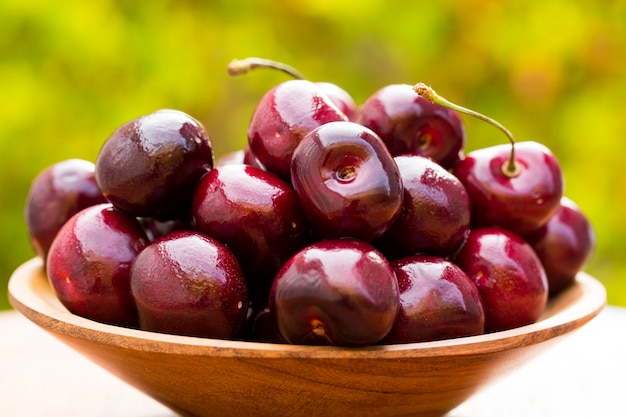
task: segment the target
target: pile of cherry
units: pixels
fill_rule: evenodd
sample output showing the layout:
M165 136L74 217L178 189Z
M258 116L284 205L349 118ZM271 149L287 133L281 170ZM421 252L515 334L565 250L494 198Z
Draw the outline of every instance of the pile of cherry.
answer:
M215 160L210 139L201 122L180 111L166 109L135 118L116 129L104 143L95 163L74 159L58 162L38 175L33 181L24 210L33 248L44 261L48 278L61 303L72 313L104 323L178 335L284 343L353 346L415 342L476 335L534 323L540 317L549 298L571 285L595 249L595 234L588 220L578 207L563 195L564 181L558 161L548 148L536 142L515 142L510 132L496 121L445 100L424 84L383 86L358 107L348 93L334 84L310 82L285 64L252 58L230 64L231 75L257 67L279 68L295 77L273 87L262 97L251 117L246 148ZM465 132L460 112L491 123L506 135L510 142L465 153Z

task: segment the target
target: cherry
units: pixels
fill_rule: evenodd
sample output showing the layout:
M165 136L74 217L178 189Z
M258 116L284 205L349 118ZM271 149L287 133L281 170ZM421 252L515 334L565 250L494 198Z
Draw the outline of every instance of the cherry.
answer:
M57 233L64 223L81 210L90 206L107 202L97 184L95 177L95 167L93 163L82 159L71 159L58 162L46 168L36 176L33 180L26 199L24 215L31 244L36 254L45 261L50 247Z
M406 257L393 262L392 266L398 280L400 293L400 308L394 326L381 343L386 344L420 342L484 334L485 315L480 294L476 286L460 268L449 260L435 256L419 255Z
M352 237L370 241L382 235L389 227L400 212L403 190L399 169L380 138L371 130L356 123L344 121L345 122L330 122L315 129L305 136L294 151L291 163L291 181L314 230L324 238Z
M533 323L539 318L546 306L548 295L548 284L545 271L539 258L531 246L519 236L505 229L496 227L473 229L468 237L466 242L454 259L455 263L467 274L479 290L485 311L485 331L495 331L513 328Z
M150 244L137 256L132 268L130 282L131 290L137 306L140 328L145 330L173 334L225 339L233 338L242 326L245 320L248 307L248 295L244 277L236 258L228 248L219 241L192 231L177 231L161 237Z
M189 213L194 190L201 177L213 167L213 157L212 146L203 126L199 122L183 112L165 109L137 118L119 127L105 142L100 151L96 161L96 179L105 197L118 208L137 216L148 216L165 220L187 216Z
M374 131L380 136L394 156L407 153L417 153L431 158L446 168L451 167L461 158L466 140L465 131L462 121L456 112L436 104L416 95L411 85L405 84L393 84L384 87L375 92L362 104L356 121Z
M277 274L270 293L269 308L274 311L280 333L287 342L294 344L353 346L366 346L380 341L390 330L395 320L399 307L398 284L391 265L373 246L360 240L348 239L318 241L303 249L292 257Z
M286 64L272 60L254 57L249 57L241 60L235 59L230 62L227 68L229 75L238 75L245 74L252 70L259 68L267 68L281 71L296 79L305 80L305 76L296 69ZM353 98L347 91L335 84L328 82L316 82L316 84L347 117L350 121L354 121L356 117L358 108Z
M563 196L559 207L556 212L542 228L527 238L541 260L547 275L550 295L555 295L572 284L576 277L577 273L581 271L595 250L596 242L596 235L588 219L576 204L569 198Z
M253 112L248 131L248 139L250 148L252 152L266 169L284 179L289 181L291 159L294 149L304 136L314 129L326 123L333 121L347 121L347 117L343 114L321 89L312 82L304 80L288 80L273 88L264 95Z
M234 164L215 168L202 179L197 188L192 206L192 213L196 230L212 237L228 245L238 258L249 282L249 286L254 299L266 297L273 278L283 264L296 252L310 242L310 227L297 195L290 185L273 174L245 164Z
M498 127L509 139L511 145L498 145L473 151L469 153L453 167L453 172L465 186L471 200L474 227L499 226L510 230L522 236L535 231L544 225L557 209L563 193L564 183L560 164L552 152L544 145L531 141L516 143L511 133L499 123L483 115L456 105L439 96L431 88L421 84L417 84L414 91L437 103L471 115Z
M463 243L470 231L470 201L464 186L456 177L429 158L417 154L396 156L394 159L400 171L404 192L401 211L397 219L375 244L391 259L422 253L444 256L452 255Z
M110 204L98 204L82 210L73 216L62 226L53 242L48 255L46 271L50 282L58 298L67 309L74 314L104 323L133 327L137 326L137 314L134 301L130 290L130 273L131 267L137 256L147 244L147 238L137 219L116 209Z

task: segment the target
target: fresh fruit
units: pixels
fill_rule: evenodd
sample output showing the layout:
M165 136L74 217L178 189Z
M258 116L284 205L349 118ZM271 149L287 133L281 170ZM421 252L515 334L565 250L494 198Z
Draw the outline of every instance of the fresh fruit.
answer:
M465 272L478 288L485 311L485 329L490 332L513 328L533 323L538 319L544 310L548 299L548 284L546 274L540 260L530 245L520 237L505 229L492 227L472 230L466 242L453 261Z
M399 169L404 190L400 214L387 231L375 243L391 260L410 255L425 253L442 256L449 256L456 252L470 232L470 200L463 184L453 175L431 159L417 154L396 156L394 159Z
M473 222L475 227L498 226L506 228L523 236L535 231L543 226L558 208L564 186L562 174L559 163L547 147L536 142L516 142L515 149L515 163L518 168L516 174L511 176L503 172L501 168L508 161L510 150L509 145L498 145L473 151L467 154L465 158L453 168L454 175L464 184L472 203Z
M60 228L75 214L83 209L96 204L107 203L100 190L95 179L95 167L93 163L82 159L70 159L55 163L42 171L33 180L26 199L24 215L30 240L35 253L45 261L51 244Z
M380 139L373 131L353 122L330 122L315 129L305 136L294 151L291 163L291 181L314 230L324 238L352 237L370 241L378 237L387 230L399 213L402 201L402 183L397 165Z
M542 228L527 238L542 262L546 272L551 296L555 295L572 284L576 276L584 267L595 249L596 243L596 235L587 217L571 199L563 196L559 207L555 213Z
M111 324L190 336L267 342L358 347L463 337L514 328L535 322L543 314L548 298L571 284L590 258L596 239L592 226L574 202L563 196L563 175L555 155L545 146L535 142L517 142L504 126L484 115L451 103L423 84L392 84L375 91L359 109L348 93L334 84L308 81L292 67L269 60L250 58L229 64L229 72L236 75L260 67L278 69L296 78L275 86L260 99L249 122L247 146L215 161L209 136L197 120L178 110L161 110L134 119L116 129L104 143L95 164L71 162L60 163L34 180L24 209L35 252L45 257L46 240L54 239L46 259L47 274L61 302L74 314ZM459 114L467 114L492 124L506 135L510 143L465 152L465 130Z
M132 267L130 279L131 292L137 306L140 328L146 330L174 334L225 339L233 338L244 323L248 309L248 293L243 274L236 258L224 244L216 240L192 231L177 231L162 237L149 244L138 256Z
M51 246L47 261L47 276L59 300L71 313L100 322L130 327L137 326L137 314L134 301L130 291L130 270L137 256L147 244L147 237L137 219L116 209L109 203L92 206L84 209L69 219L59 231Z
M394 325L388 335L381 342L386 344L407 343L437 340L484 334L485 315L480 294L476 286L460 268L450 261L440 257L423 255L405 257L392 263L399 284L400 298L400 309Z
M459 162L453 166L453 172L465 186L472 201L473 227L500 226L523 236L542 227L556 210L563 195L564 184L563 177L559 162L549 149L543 145L531 141L516 143L510 131L496 121L476 112L451 103L439 96L433 89L420 83L414 87L417 93L436 103L479 118L493 125L502 131L510 141L510 145L498 145L473 151L469 153Z
M290 343L318 345L359 346L371 345L381 340L391 329L399 308L398 284L390 264L373 246L362 241L351 239L337 239L317 242L301 250L285 264L274 280L269 299L269 308L273 309L281 335Z
M96 179L101 190L107 200L120 209L136 216L147 216L166 220L189 215L194 190L201 177L213 167L213 154L211 142L200 122L180 111L165 109L132 120L122 125L106 140L99 153L96 162Z
M247 277L252 292L265 299L273 278L283 264L295 253L309 243L310 235L309 224L295 192L290 185L273 174L254 167L242 164L234 164L215 168L202 179L196 190L192 208L195 229L228 245L238 258Z
M250 149L265 169L288 181L290 180L290 168L293 151L304 136L316 128L326 123L334 121L347 121L348 119L320 88L310 81L304 80L288 80L274 87L263 96L253 112L248 131L248 141Z
M381 88L369 97L361 106L356 121L377 133L385 143L393 156L409 153L417 153L431 158L447 169L454 165L462 156L466 140L465 131L462 121L456 112L431 102L415 94L411 85L405 84L393 84Z

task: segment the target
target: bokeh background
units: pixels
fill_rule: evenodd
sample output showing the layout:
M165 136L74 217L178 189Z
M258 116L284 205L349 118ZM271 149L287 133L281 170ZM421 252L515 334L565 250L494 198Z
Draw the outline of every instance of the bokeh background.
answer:
M122 123L160 108L177 108L201 120L210 134L217 156L244 147L249 116L262 93L287 78L283 73L261 70L243 77L228 77L225 66L234 58L261 56L292 64L313 81L331 81L348 90L359 104L378 88L388 84L426 82L447 98L496 118L514 132L518 140L535 140L550 146L562 164L566 180L566 194L577 202L595 226L599 246L586 269L605 283L611 304L626 305L626 221L626 174L624 169L626 154L626 2L621 0L544 0L540 2L484 0L390 2L385 0L332 1L328 0L266 0L257 2L237 0L154 0L147 2L104 0L88 1L7 0L0 2L0 234L0 309L9 309L5 287L12 270L32 256L22 211L32 179L42 170L57 161L75 157L94 161L105 138ZM500 132L478 120L465 118L469 150L507 142Z

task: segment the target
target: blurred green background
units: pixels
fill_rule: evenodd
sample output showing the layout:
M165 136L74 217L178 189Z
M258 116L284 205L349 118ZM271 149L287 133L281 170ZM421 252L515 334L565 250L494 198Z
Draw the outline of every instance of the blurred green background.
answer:
M626 150L626 2L603 0L521 2L489 0L397 2L366 0L335 2L327 0L204 1L180 0L129 1L7 0L0 3L0 226L0 308L9 308L5 287L12 270L33 255L23 218L23 207L31 180L44 168L60 160L76 157L94 161L105 138L122 123L160 108L178 108L201 120L211 136L217 156L244 147L249 116L262 93L287 78L281 73L264 70L238 78L228 77L225 66L234 58L260 56L290 63L314 81L331 81L348 90L359 104L384 84L425 82L449 99L492 116L511 129L519 140L536 140L549 146L561 161L566 179L566 194L577 202L595 226L599 245L586 270L606 284L610 303L626 306L626 259L623 254L626 237L626 174L623 169ZM465 118L469 149L507 142L500 132L478 120Z

